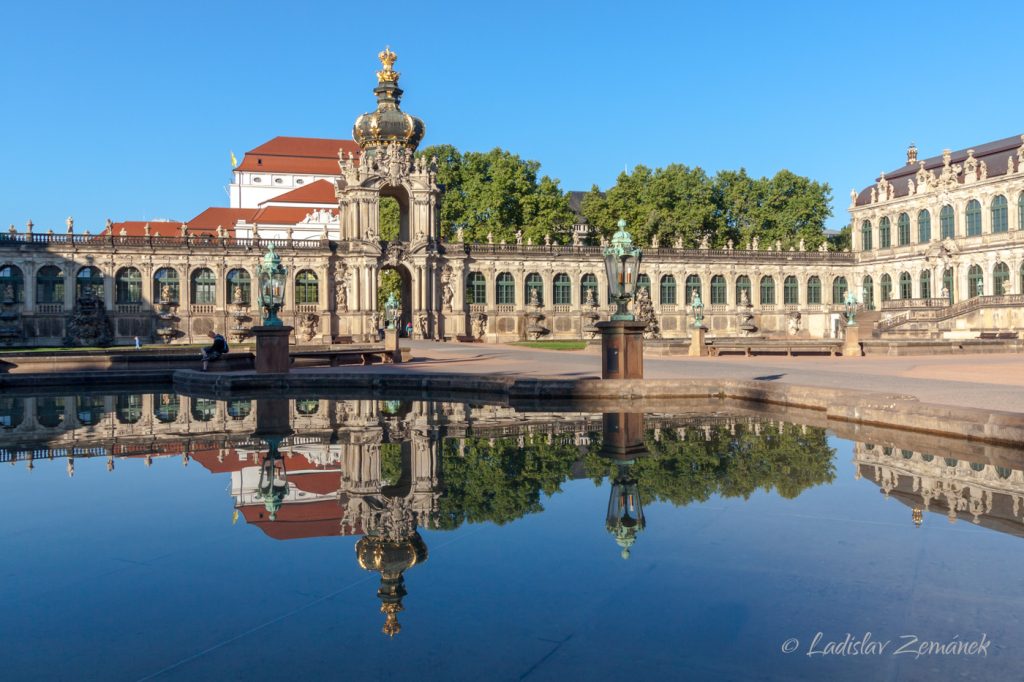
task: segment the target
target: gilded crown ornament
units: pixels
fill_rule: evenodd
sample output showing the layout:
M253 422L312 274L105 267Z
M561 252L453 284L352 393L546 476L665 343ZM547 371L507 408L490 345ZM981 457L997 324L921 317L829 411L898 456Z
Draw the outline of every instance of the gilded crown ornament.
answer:
M382 70L377 72L378 82L397 82L400 76L399 72L393 70L393 66L397 59L397 54L390 50L389 46L386 46L385 49L378 54L378 58L383 66Z
M425 132L425 127L422 120L402 112L399 107L403 92L398 86L399 73L392 68L399 57L388 46L377 55L383 68L376 72L378 83L374 90L377 100L377 106L375 111L364 113L357 118L353 127L353 139L371 156L375 156L379 149L395 146L404 150L415 151Z

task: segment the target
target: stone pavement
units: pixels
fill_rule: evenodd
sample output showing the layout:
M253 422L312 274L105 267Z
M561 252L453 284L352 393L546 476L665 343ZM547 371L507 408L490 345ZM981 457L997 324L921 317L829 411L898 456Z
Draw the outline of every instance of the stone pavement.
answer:
M817 357L728 356L713 358L699 358L655 356L645 358L645 376L649 378L719 378L779 382L796 385L910 394L925 402L1024 413L1024 356L1017 354L992 354L986 355L837 358ZM403 340L403 346L410 346L415 359L407 364L339 367L339 371L406 373L435 372L570 379L599 378L600 350L552 351L505 345L442 343ZM324 372L325 368L312 368L308 371Z

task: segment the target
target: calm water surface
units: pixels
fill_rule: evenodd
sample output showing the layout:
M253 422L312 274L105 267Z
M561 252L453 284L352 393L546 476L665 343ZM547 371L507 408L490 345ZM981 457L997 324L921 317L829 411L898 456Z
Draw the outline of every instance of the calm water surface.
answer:
M6 512L0 531L0 636L6 645L3 679L438 679L442 680L667 679L1019 679L1022 656L1024 474L1012 459L966 458L955 450L922 452L914 435L902 442L868 443L840 440L819 428L743 414L518 413L509 408L442 402L305 399L219 401L160 393L0 398L0 460ZM955 643L918 657L923 642Z

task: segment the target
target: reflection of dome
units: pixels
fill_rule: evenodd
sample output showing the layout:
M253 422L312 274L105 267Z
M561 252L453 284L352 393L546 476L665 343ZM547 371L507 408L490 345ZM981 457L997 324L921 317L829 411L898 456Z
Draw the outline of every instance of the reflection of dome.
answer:
M382 70L377 72L378 84L374 91L377 98L377 111L364 113L357 118L353 127L353 138L365 151L394 143L411 151L415 150L425 134L425 127L423 121L401 111L399 105L403 91L398 87L399 73L391 68L398 56L388 48L377 55L383 66Z
M365 536L355 545L359 566L365 570L381 573L381 580L377 593L381 603L381 612L387 616L382 631L392 637L400 631L401 627L397 619L397 613L403 610L402 599L406 594L403 575L404 571L426 560L428 555L427 547L418 533L414 531L409 535L394 542L376 534Z

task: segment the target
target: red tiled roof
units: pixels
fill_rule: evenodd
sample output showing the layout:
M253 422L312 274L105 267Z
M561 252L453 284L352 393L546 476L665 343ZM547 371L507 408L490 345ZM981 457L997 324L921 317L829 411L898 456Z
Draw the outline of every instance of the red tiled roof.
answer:
M278 202L285 203L296 203L306 205L322 204L335 206L338 204L333 183L327 180L319 180L310 184L287 192L262 202L261 205Z
M250 222L264 225L269 224L282 225L293 225L302 221L315 207L270 206L259 209ZM331 210L332 214L337 215L337 210Z
M189 232L215 232L218 226L223 227L227 232L228 237L234 236L234 224L240 219L249 222L259 209L243 208L210 207L188 221Z
M337 492L341 485L341 471L311 471L294 474L289 474L288 479L295 487L305 492L324 495ZM292 467L291 460L287 466Z
M270 521L264 505L247 505L239 508L247 523L258 527L271 538L281 540L342 535L341 520L345 510L335 498L311 502L283 504L277 513L275 521Z
M145 226L148 222L150 226L150 236L157 236L157 232L161 236L179 236L181 223L176 221L121 221L112 223L110 236L131 236L129 237L145 236ZM104 236L108 235L105 229L101 234ZM120 233L123 228L126 233L123 235Z
M322 175L340 175L338 161L339 150L359 156L361 150L358 144L351 140L292 137L279 136L247 152L235 170L255 172L279 172Z

